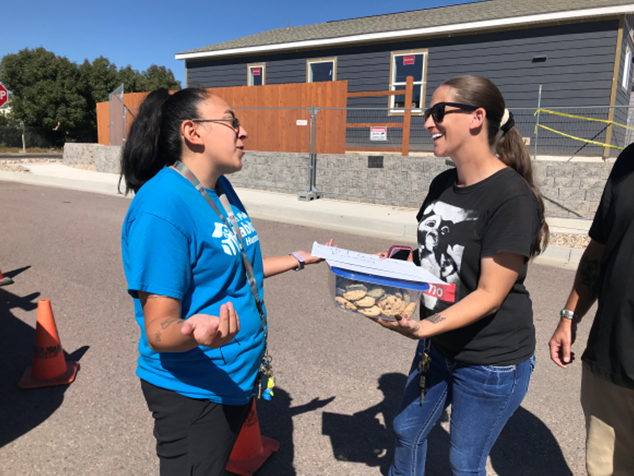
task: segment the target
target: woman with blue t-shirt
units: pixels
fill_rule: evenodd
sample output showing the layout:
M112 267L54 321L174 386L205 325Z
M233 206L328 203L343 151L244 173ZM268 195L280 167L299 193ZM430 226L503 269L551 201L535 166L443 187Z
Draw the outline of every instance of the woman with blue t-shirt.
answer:
M164 89L156 90L145 99L131 128L121 160L121 176L125 181L126 192L136 192L122 228L122 256L130 295L134 298L136 320L141 330L137 371L148 406L153 413L161 475L223 475L233 446L250 408L252 399L272 378L270 359L266 353L267 327L263 293L263 278L320 261L302 250L287 256L262 258L258 236L242 204L225 175L241 170L247 133L225 101L203 89L188 88L171 95Z

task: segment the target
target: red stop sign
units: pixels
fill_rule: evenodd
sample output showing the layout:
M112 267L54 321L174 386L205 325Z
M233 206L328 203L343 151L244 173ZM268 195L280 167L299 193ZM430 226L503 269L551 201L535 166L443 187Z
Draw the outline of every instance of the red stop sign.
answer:
M7 102L8 98L8 92L6 88L1 84L0 85L0 107L1 107Z

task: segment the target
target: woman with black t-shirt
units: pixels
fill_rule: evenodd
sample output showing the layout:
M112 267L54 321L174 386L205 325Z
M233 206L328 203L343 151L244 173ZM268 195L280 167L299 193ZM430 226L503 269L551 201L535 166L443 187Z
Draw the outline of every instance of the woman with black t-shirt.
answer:
M450 464L454 475L486 475L487 456L505 424L519 406L527 391L534 367L535 335L530 296L524 285L528 260L543 251L548 241L548 228L545 222L543 201L533 182L530 157L498 88L485 77L461 76L445 81L433 94L430 108L425 111L425 127L434 140L434 156L451 158L456 167L437 175L417 216L419 249L414 261L448 284L429 289L422 297L421 321L402 319L393 322L378 320L381 325L413 339L420 339L399 412L394 421L397 443L390 476L424 475L428 435L445 408L451 405Z

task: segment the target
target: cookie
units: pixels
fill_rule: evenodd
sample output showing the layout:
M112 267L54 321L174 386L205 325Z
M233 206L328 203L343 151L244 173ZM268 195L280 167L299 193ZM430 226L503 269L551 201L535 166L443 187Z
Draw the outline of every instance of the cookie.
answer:
M350 290L343 294L343 298L344 298L349 301L357 301L365 297L367 293L367 290L363 290L359 289L360 290Z
M374 306L375 306L376 300L373 298L366 295L366 296L361 299L357 301L355 301L355 305L358 307L365 308L370 308Z
M381 298L385 293L386 292L384 289L380 288L374 288L369 291L368 291L367 295L370 297L377 299Z
M394 295L388 295L377 304L380 309L382 314L387 317L393 317L401 313L405 308L405 304L403 300L398 298Z
M412 318L417 303L415 302L410 302L400 314L400 316L408 320Z
M347 300L341 297L335 297L336 302L342 309L347 310L357 310L357 308L354 304Z
M368 317L378 317L381 313L381 311L378 306L375 306L367 308L362 308L358 309L358 312Z
M349 291L363 291L367 293L367 289L364 285L357 283L353 284L351 284L346 286L346 290Z

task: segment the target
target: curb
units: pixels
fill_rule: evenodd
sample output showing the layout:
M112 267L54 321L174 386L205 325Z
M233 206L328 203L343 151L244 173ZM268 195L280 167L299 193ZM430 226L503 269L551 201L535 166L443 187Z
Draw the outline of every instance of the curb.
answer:
M346 208L354 208L355 202L337 202L328 200L338 211L321 211L312 206L313 202L288 201L283 207L275 202L276 192L266 192L265 199L249 194L254 190L235 188L248 211L253 218L292 224L390 240L395 240L409 244L416 244L417 226L413 223L405 223L396 216L390 219L371 219L352 213L345 213ZM32 173L0 171L0 181L5 181L60 188L103 194L131 199L132 195L126 196L118 192L116 184L30 174ZM584 250L550 245L543 254L531 261L536 264L571 270L576 270ZM384 207L379 204L372 207Z

